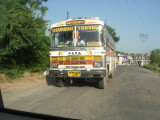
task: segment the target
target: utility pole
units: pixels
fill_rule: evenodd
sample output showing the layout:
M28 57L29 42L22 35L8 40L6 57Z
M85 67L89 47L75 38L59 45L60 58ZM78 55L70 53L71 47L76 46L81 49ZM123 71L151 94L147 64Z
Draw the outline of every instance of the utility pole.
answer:
M107 26L107 20L105 18L105 23Z
M148 35L140 34L140 38L142 39L142 65L143 67L144 54L144 42L148 37Z
M69 14L67 9L67 19L65 20L68 20Z
M52 37L52 36L51 32L52 34L51 27L51 23L50 21L50 26L49 31L50 41Z

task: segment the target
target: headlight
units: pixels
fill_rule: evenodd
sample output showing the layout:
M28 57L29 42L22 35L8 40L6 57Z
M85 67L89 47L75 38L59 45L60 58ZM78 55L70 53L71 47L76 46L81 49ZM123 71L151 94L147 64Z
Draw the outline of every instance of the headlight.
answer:
M101 67L102 65L102 63L100 62L94 62L94 67Z
M56 63L52 63L52 68L57 68L58 66L58 64Z

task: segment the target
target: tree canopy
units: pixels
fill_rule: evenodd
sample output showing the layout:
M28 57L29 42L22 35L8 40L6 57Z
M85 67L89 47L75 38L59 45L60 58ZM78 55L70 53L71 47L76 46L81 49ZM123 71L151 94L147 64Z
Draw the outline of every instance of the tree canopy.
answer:
M116 51L116 55L120 54L127 55L130 53L126 53L122 51Z
M160 65L160 49L156 49L152 50L150 57L150 62L151 64L155 64Z
M119 35L118 37L116 32L115 29L108 25L106 25L107 28L109 33L110 33L113 38L116 44L119 40L120 40L120 39Z
M48 1L46 0L1 0L0 3L0 56L0 65L1 69L12 69L16 67L20 68L23 67L28 69L32 68L33 71L39 70L45 68L48 61L49 37L45 35L45 31L47 28L47 22L49 22L43 19L43 18L47 9L46 7L42 6L42 3Z

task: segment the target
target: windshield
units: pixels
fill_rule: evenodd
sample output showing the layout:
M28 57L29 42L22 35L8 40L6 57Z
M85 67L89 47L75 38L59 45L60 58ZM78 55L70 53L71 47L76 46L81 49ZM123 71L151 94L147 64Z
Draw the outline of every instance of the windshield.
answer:
M103 36L102 27L101 25L80 25L78 26L67 27L53 28L52 30L52 34L51 47L61 47L78 46L103 46L104 44Z

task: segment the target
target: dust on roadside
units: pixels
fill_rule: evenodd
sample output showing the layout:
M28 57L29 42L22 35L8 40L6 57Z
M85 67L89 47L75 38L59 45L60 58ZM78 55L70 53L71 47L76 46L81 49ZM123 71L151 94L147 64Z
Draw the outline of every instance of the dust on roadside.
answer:
M25 72L22 78L14 79L15 80L10 79L7 77L3 75L0 75L0 76L2 80L0 80L0 86L2 93L7 93L12 92L16 90L24 89L32 86L46 82L46 75L38 73L33 73Z

